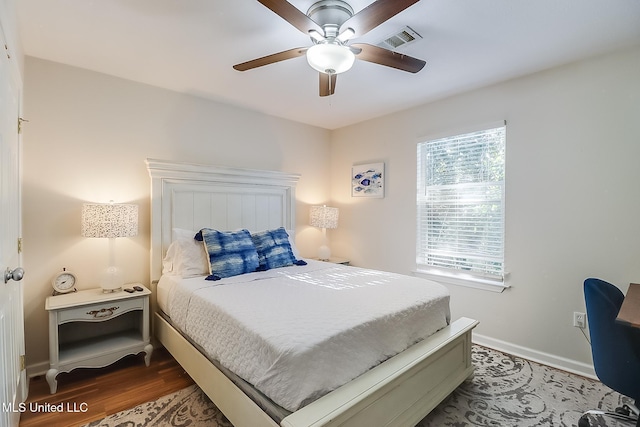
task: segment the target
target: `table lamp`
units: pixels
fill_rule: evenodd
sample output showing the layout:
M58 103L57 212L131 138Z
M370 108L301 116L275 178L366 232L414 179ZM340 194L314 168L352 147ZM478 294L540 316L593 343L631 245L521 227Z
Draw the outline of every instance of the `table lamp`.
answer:
M113 203L105 204L97 204L87 203L83 205L82 216L82 237L105 238L109 238L109 267L102 273L100 286L104 292L114 292L120 290L123 284L122 271L115 266L115 238L122 237L132 237L137 235L138 231L138 206L130 204L117 204Z
M326 233L326 228L333 229L337 228L338 224L339 209L337 208L324 206L311 206L310 213L310 224L315 227L321 228L323 233L323 245L318 248L318 259L325 261L329 259L331 255L331 251L327 244Z

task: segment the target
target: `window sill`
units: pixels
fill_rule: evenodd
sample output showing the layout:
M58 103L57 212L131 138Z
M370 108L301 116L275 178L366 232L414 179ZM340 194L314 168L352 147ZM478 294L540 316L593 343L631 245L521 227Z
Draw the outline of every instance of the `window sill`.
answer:
M419 269L412 272L416 276L442 283L484 290L499 293L510 287L502 281L481 278L463 274L449 274Z

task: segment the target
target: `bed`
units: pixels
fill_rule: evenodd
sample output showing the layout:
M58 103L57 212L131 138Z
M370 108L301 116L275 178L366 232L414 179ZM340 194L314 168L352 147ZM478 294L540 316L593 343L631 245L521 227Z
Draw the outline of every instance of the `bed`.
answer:
M342 384L333 385L317 396L312 389L306 395L296 389L299 400L287 401L289 397L264 399L260 383L252 393L251 386L214 359L205 339L182 334L188 327L180 321L180 312L167 308L167 295L179 292L192 292L173 301L191 301L194 294L212 295L209 306L227 297L229 301L239 298L228 294L229 290L246 288L246 295L264 299L276 293L278 287L303 288L292 284L306 282L300 278L314 277L313 281L339 286L348 276L348 283L378 283L397 280L399 275L311 261L266 271L207 281L200 277L172 280L183 284L169 283L165 256L176 238L176 230L287 230L289 235L295 231L296 184L300 176L280 172L236 169L147 159L147 166L151 179L151 261L153 328L155 337L177 360L235 427L383 426L414 426L474 371L471 362L471 335L477 321L465 318L448 321L448 296L437 295L440 300L446 300L447 304L434 310L445 323L436 326L423 337L410 337L415 343L379 363L374 361L371 368ZM319 362L333 363L305 353L305 357L296 363L304 368L287 379L274 381L283 389L288 389L287 384L302 384L301 378L320 376L328 369ZM347 331L331 331L326 335L338 338L334 348L341 348L356 337ZM306 326L332 322L329 313L326 318L315 319ZM265 332L274 330L274 325L266 324L270 317L263 317ZM315 287L308 290L321 301L323 297ZM373 286L380 296L384 300L384 286ZM270 367L282 358L277 355L273 361L264 362ZM344 292L345 304L355 305ZM374 329L367 334L379 335L381 329ZM407 294L407 299L418 299L422 296ZM215 326L201 328L205 335ZM234 310L243 312L243 304L239 304ZM423 292L413 283L414 292ZM317 314L324 315L327 310L320 309ZM277 340L283 334L273 333ZM264 287L273 281L273 288ZM225 356L222 351L218 356L223 360ZM258 345L256 352L265 351ZM197 313L192 307L187 313ZM337 375L323 375L331 379ZM408 330L404 325L397 330Z

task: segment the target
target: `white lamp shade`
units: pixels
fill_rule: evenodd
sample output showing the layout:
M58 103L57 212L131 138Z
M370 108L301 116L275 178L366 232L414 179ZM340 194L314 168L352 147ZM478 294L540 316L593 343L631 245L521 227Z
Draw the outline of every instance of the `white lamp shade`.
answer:
M130 204L94 204L88 203L83 205L82 214L82 237L109 238L109 266L101 275L100 285L104 292L110 292L118 290L122 287L123 279L122 271L115 266L115 238L120 237L132 237L138 235L138 206Z
M313 46L308 49L306 55L309 65L317 71L328 74L338 74L349 70L353 65L355 61L355 54L347 47L339 44L321 43Z
M132 237L138 235L138 206L130 204L84 204L82 212L82 237L106 238L125 237Z
M338 208L323 206L311 206L310 211L310 224L316 227L328 229L333 229L337 228L338 224L339 210Z

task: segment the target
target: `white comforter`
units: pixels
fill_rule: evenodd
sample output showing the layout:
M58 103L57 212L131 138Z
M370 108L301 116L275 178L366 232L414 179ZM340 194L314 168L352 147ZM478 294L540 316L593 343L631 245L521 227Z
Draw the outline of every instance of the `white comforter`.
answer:
M201 346L210 356L257 388L283 408L293 411L329 392L447 325L450 317L448 290L437 283L403 275L311 261L308 266L294 266L233 277L214 282L202 278L182 279L169 289L166 308L174 324Z

